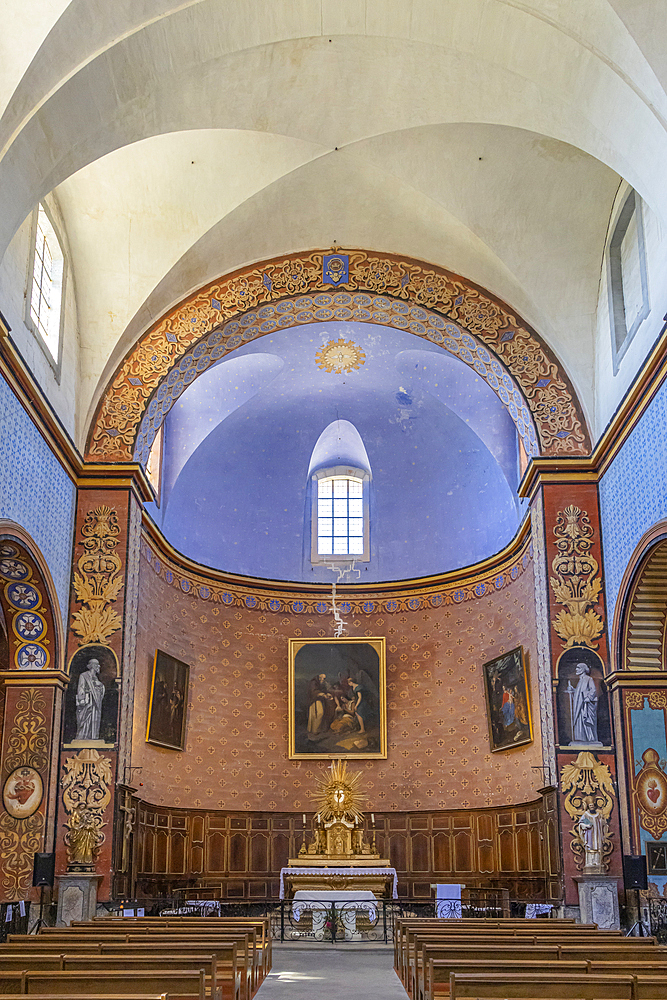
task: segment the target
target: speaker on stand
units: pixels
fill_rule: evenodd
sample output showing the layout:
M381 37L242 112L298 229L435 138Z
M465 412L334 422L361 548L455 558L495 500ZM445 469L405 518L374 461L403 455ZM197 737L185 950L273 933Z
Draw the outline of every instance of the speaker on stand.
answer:
M650 929L646 928L641 918L641 901L640 892L648 890L647 866L646 857L642 855L623 855L623 872L625 891L635 891L637 896L637 907L638 919L628 931L627 936L631 936L637 927L639 936L650 936Z
M55 852L47 853L43 852L34 854L33 873L33 878L32 882L33 886L40 888L40 913L39 920L33 929L36 934L44 924L43 915L44 891L45 886L52 887L54 883L55 863Z

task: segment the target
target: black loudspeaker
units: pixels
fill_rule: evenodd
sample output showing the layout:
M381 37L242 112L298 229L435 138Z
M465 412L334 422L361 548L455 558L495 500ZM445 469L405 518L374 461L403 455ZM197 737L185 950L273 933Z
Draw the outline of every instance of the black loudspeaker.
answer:
M646 856L642 855L631 855L623 857L623 871L625 888L635 890L647 890L648 888Z
M54 883L55 857L55 853L34 853L33 879L32 884L36 887L40 887L45 886L52 887Z

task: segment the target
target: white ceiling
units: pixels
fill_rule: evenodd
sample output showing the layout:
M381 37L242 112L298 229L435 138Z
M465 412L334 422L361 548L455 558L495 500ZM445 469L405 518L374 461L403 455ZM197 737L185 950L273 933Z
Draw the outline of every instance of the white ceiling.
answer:
M570 373L590 418L594 409L595 325L601 260L611 208L621 177L635 187L658 217L667 222L667 124L665 4L594 0L219 0L179 3L164 0L3 0L0 48L0 255L35 202L54 189L63 214L72 256L79 321L78 441L82 442L92 408L118 359L160 312L215 275L265 257L327 245L360 246L421 257L463 274L503 298L543 335Z

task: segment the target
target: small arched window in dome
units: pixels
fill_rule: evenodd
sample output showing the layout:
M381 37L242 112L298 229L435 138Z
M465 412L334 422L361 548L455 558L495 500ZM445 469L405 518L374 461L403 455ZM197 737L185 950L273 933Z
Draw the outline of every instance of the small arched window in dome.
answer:
M369 498L371 475L369 459L361 437L355 426L348 421L339 419L328 425L320 436L313 450L309 470L312 492L311 521L311 563L366 561L370 560Z
M364 479L351 474L327 476L317 479L315 483L317 496L316 527L317 556L352 557L363 559L365 551L365 537L367 533L364 499Z

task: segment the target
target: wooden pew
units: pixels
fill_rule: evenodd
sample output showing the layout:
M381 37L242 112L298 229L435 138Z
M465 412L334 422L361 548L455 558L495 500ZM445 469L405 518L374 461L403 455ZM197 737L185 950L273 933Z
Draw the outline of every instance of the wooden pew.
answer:
M632 976L568 975L555 970L551 973L487 973L451 974L450 979L450 1000L462 998L500 998L504 1000L508 998L537 998L545 996L567 1000L574 998L586 1000L635 1000L635 981Z
M22 936L10 935L7 942L10 947L34 948L40 951L47 947L62 953L80 950L90 953L95 952L104 955L136 953L141 954L166 955L176 952L180 954L214 954L218 963L218 978L235 985L238 976L241 985L240 1000L249 1000L253 990L252 962L253 956L249 934L238 931L225 936L219 935L206 936L194 934L176 936L171 934L136 934L103 936L97 941L92 933L80 934L73 931L66 931L59 935L39 935L29 938ZM0 945L0 957L5 946Z
M426 930L407 928L403 938L400 970L398 973L407 990L412 991L417 978L420 965L419 952L423 943L451 943L461 947L483 947L497 943L506 949L511 948L540 945L544 947L575 942L579 945L587 943L598 945L602 942L614 943L623 940L615 936L610 937L593 931L585 930L577 935L567 932L563 935L557 933L545 932L538 934L519 931L494 930L485 934L475 933L465 934L436 931L433 927ZM655 943L654 939L642 939L648 941ZM573 957L581 959L579 955Z
M565 961L559 962L551 957L541 960L521 958L517 960L508 958L505 951L505 958L501 960L484 961L477 959L452 957L446 960L438 959L438 975L435 981L433 964L435 960L427 953L425 960L424 975L419 976L415 991L412 995L413 1000L433 1000L434 997L446 995L449 990L449 978L452 973L461 974L477 973L493 975L497 973L511 974L515 972L530 973L549 973L557 964L559 973L584 976L589 973L586 961Z
M258 932L255 948L259 954L259 982L267 975L271 968L272 956L270 921L268 917L249 918L243 917L202 917L185 915L181 917L110 917L96 918L91 921L73 921L70 927L78 929L90 927L103 928L105 933L113 933L119 929L131 927L141 929L166 927L179 929L184 927L190 929L197 927L207 932L220 929L229 929L256 928Z
M456 945L428 943L422 953L427 970L417 978L426 996L431 996L446 987L449 981L449 965L463 959L467 961L502 962L507 958L507 948L490 946L486 948L473 947L462 949ZM660 948L640 947L636 948L631 944L622 943L615 951L607 947L603 955L614 963L608 974L630 974L645 966L652 972L664 962L667 975L667 951ZM594 956L601 953L596 949L591 959L591 947L575 949L558 946L546 949L538 945L529 948L513 949L511 954L518 964L526 961L550 959L554 964L564 961L586 962L589 973L605 974L606 961L600 968Z
M6 972L2 974L2 989L25 995L40 994L51 994L57 996L79 997L83 995L135 995L143 992L154 996L166 992L170 1000L205 1000L205 976L203 970L179 970L161 971L154 969L146 971L108 971L101 979L97 974L86 971L34 971Z
M64 936L74 934L106 941L136 941L147 940L149 936L155 940L185 941L189 938L208 945L220 938L229 939L233 937L241 938L245 935L249 939L244 946L250 978L249 994L258 987L261 977L261 949L258 939L258 922L248 921L234 922L233 926L226 926L215 918L204 918L202 927L192 922L186 916L171 923L158 921L152 924L151 918L118 918L112 922L107 920L73 923L69 928L43 928L39 935L51 940L64 940ZM239 944L238 952L239 968L242 964L243 949Z
M176 953L184 958L179 968L202 965L206 963L215 964L217 984L221 987L224 996L235 997L238 993L241 1000L249 1000L251 979L247 956L247 939L245 935L224 939L217 937L214 942L187 937L186 941L167 939L162 935L155 939L142 936L138 942L115 940L94 941L92 936L69 933L62 936L32 936L10 935L8 941L0 946L0 969L4 960L17 953L26 956L27 963L32 955L80 955L82 961L88 963L85 967L95 968L98 963L94 959L107 957L110 969L118 959L149 957L153 962L154 967L161 968L164 960ZM239 961L238 955L239 941L244 954ZM207 975L212 975L206 964Z
M554 928L555 921L545 921L541 927L527 926L525 921L518 927L472 928L438 927L438 921L425 923L411 923L400 928L400 934L395 956L395 968L407 989L411 959L410 954L414 949L416 939L432 936L441 938L445 936L462 943L478 941L483 943L490 941L492 937L501 940L511 939L515 942L535 943L538 939L544 943L570 939L580 941L592 939L616 940L620 938L620 932L597 931L588 924L579 928L570 926L564 929Z

